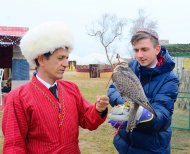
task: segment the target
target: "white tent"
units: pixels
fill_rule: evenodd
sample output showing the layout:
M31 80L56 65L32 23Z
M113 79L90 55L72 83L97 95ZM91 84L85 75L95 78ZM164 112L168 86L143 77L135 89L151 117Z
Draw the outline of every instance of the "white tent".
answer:
M77 65L81 65L96 64L108 64L108 62L107 58L105 54L95 53L90 54L83 57L78 57L80 56L74 55L72 52L69 58L70 61L75 61L73 60L77 61Z

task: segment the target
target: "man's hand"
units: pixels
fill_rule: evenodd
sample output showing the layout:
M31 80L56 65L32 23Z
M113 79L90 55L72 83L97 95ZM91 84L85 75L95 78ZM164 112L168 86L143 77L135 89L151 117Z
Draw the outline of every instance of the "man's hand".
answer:
M109 102L109 98L107 96L103 95L104 96L97 96L96 104L96 108L98 112L103 112L105 109L106 111L106 109L108 106Z
M113 127L117 128L123 126L121 127L126 127L129 117L129 108L124 105L119 105L114 107L113 107L110 114L108 116L110 120L107 122L110 123ZM141 106L139 106L139 107L136 114L136 124L147 122L151 121L153 118L154 117L153 114L148 111L148 110Z

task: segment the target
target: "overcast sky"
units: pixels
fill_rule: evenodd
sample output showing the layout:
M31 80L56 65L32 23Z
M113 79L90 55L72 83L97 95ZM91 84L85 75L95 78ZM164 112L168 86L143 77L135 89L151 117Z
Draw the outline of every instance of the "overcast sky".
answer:
M105 54L103 49L98 41L94 38L87 35L86 28L88 26L94 21L100 19L103 14L107 13L111 14L115 14L119 17L129 19L127 20L138 18L138 9L144 9L149 18L157 21L158 25L157 31L161 39L167 39L171 43L190 43L190 0L0 0L0 26L22 26L31 28L41 23L49 21L62 20L70 27L74 34L75 38L74 46L73 55L81 57L87 56L89 54L98 53ZM119 48L121 53L125 56L128 54L128 50L129 40L126 39L122 44L125 47ZM131 27L127 27L128 29Z

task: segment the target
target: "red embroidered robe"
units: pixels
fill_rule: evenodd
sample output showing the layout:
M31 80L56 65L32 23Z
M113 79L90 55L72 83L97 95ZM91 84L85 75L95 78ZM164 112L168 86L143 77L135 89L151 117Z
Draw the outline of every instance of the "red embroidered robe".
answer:
M57 100L49 90L40 82L39 82L34 75L32 81L10 92L7 97L6 102L6 106L4 112L2 124L2 128L4 136L4 142L3 153L6 154L73 154L79 154L80 152L78 143L79 127L86 128L90 130L94 130L101 124L105 121L106 117L102 118L95 108L95 104L93 105L89 104L81 95L77 86L71 82L59 80L57 81L59 102ZM61 109L59 112L59 104L60 102Z

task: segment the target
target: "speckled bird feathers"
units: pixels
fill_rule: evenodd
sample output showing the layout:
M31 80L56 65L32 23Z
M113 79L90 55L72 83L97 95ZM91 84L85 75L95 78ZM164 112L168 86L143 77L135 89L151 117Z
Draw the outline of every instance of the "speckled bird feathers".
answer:
M143 106L145 108L151 112L151 113L155 114L155 112L154 110L149 103L147 98L145 94L141 84L138 78L128 66L126 63L119 63L115 68L112 75L112 80L114 84L120 93L122 97L126 98L126 100L132 103L131 106L131 115L130 113L131 119L129 118L132 122L132 124L135 120L135 115L137 111L139 105ZM135 127L133 123L132 125L134 126L128 126L132 128L127 128L129 129L133 129L133 127Z

